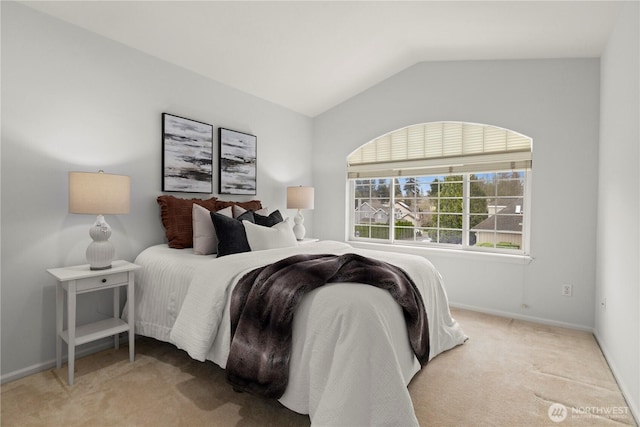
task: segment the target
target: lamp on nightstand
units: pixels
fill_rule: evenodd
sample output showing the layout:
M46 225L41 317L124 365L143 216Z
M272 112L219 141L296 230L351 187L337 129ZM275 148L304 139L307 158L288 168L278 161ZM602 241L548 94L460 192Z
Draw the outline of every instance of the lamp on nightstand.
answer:
M314 209L314 187L307 187L299 186L297 187L287 187L287 208L292 209L298 209L298 213L294 218L294 225L293 229L296 239L300 241L304 238L305 234L304 219L301 213L301 209Z
M130 207L130 176L109 174L99 171L98 173L82 172L69 172L69 212L76 214L90 214L97 215L96 221L90 229L89 233L93 240L85 252L91 270L102 270L111 268L111 263L115 254L115 248L109 240L111 229L105 220L103 215L110 214L128 214Z

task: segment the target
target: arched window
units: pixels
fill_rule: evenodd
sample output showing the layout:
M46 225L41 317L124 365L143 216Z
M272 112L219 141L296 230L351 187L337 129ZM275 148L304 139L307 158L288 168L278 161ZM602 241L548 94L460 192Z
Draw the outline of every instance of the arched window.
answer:
M350 240L362 240L393 244L412 244L474 250L524 254L528 252L528 215L530 203L529 185L532 166L532 139L517 132L489 125L457 122L436 122L409 126L389 133L364 144L348 156L348 177L350 184Z

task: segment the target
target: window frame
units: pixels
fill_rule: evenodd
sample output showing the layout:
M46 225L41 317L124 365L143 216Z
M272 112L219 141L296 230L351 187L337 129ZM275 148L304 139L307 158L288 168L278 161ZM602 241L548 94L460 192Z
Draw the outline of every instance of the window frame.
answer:
M345 239L350 242L382 248L403 247L402 252L423 252L427 249L456 253L477 254L498 256L503 259L530 259L532 194L533 138L513 130L494 125L457 121L436 121L409 125L384 134L358 147L347 156L347 170L346 185L347 206L345 230ZM396 209L395 180L412 177L443 177L463 175L462 202L463 220L461 226L462 237L458 243L415 242L415 231L412 240L396 240L395 214ZM471 193L470 175L511 172L522 171L524 182L522 198L523 207L520 249L496 247L501 242L496 240L497 227L510 228L508 223L499 224L500 215L494 210L493 247L477 246L474 240L474 246L470 246L470 217L477 215L470 212L473 208ZM387 238L356 237L356 215L361 218L357 211L355 185L356 180L374 181L388 178L390 184L388 200L390 217L386 225L388 231L376 234ZM412 218L413 230L422 229L428 233L435 228L418 226L417 218ZM369 204L376 210L381 207L374 200L372 191L374 187L370 185ZM438 221L436 230L440 230L441 213L438 213ZM372 235L373 225L369 220L369 231L366 235ZM457 242L458 238L445 236L445 240ZM499 198L497 186L494 198ZM506 211L503 216L516 214ZM492 217L487 209L486 218ZM421 213L416 204L417 209L413 214ZM513 240L507 239L503 241L517 243ZM404 233L401 237L412 238ZM483 232L478 231L477 239ZM476 214L485 216L484 212ZM509 209L514 207L506 204Z
M520 257L525 256L530 256L531 216L532 201L531 192L532 168L515 169L522 173L524 182L522 196L523 200L522 241L520 249L507 249L496 247L469 246L470 220L471 213L470 208L471 199L470 195L471 175L483 173L506 173L515 171L504 169L490 172L486 171L428 175L406 175L390 177L347 178L348 194L348 208L347 241L350 242L382 245L396 247L410 247L470 253L509 255ZM395 208L390 208L390 217L394 219L387 226L389 230L389 239L385 239L355 236L356 216L355 204L356 200L356 181L365 180L390 179L389 187L394 188L396 179L401 178L433 176L453 176L462 175L463 190L462 201L463 205L462 220L462 244L395 240ZM395 191L389 191L389 203L391 207L395 207Z

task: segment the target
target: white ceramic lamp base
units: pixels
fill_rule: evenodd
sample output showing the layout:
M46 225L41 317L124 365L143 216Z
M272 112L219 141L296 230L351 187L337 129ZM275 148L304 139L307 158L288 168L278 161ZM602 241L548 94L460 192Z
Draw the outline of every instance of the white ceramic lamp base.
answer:
M293 231L296 238L299 241L303 240L306 232L305 228L303 224L304 222L304 218L299 209L298 212L296 216L294 217L294 221L295 225L293 227Z
M111 268L111 263L115 255L115 249L112 243L108 240L111 235L111 228L105 220L103 215L98 215L96 221L90 229L89 233L93 240L86 250L86 257L91 270L103 270Z

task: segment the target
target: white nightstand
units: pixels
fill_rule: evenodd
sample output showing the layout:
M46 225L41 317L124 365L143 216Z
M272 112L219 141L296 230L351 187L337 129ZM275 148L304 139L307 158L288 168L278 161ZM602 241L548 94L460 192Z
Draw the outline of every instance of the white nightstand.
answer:
M99 339L114 335L114 341L115 349L119 348L119 333L129 331L129 353L130 361L134 362L134 272L141 267L129 262L120 260L112 262L112 268L104 270L90 270L89 264L69 267L50 269L46 270L58 280L56 288L56 356L57 368L61 368L62 360L62 339L68 344L68 379L69 385L73 385L75 347ZM76 298L77 294L101 290L114 288L113 302L114 308L113 318L76 327ZM119 307L120 301L120 286L127 286L128 310L128 324L120 319ZM63 317L64 291L67 291L67 319L68 329L63 331Z
M316 238L302 238L304 239L300 240L297 241L299 245L304 244L317 242L320 240Z

